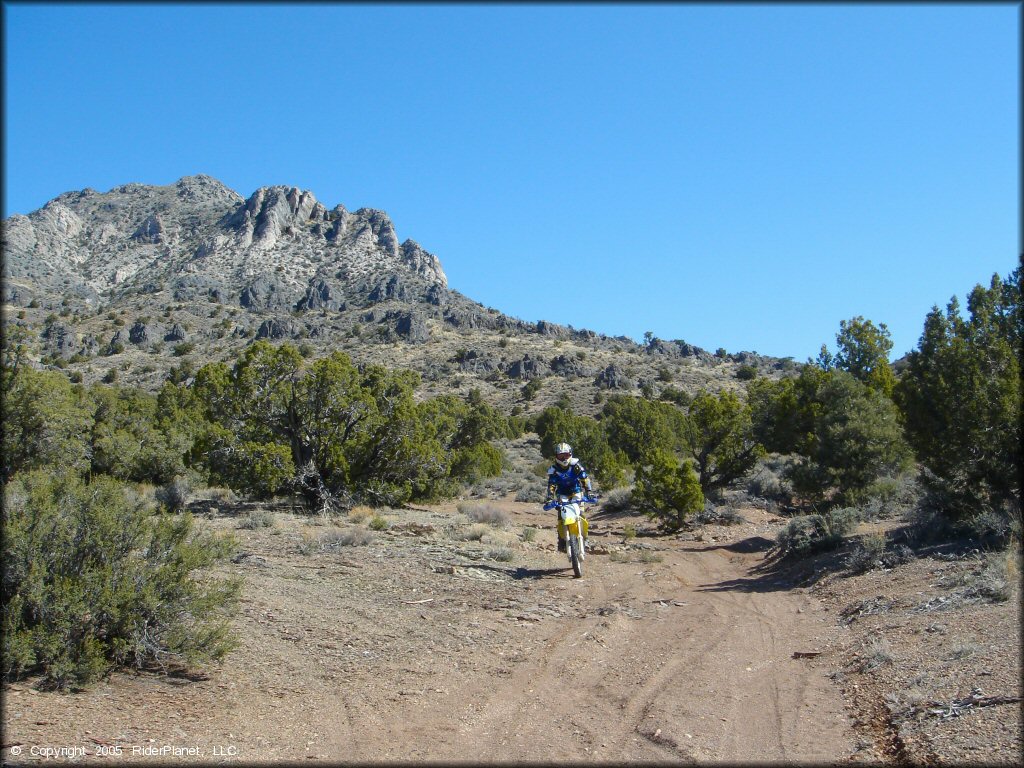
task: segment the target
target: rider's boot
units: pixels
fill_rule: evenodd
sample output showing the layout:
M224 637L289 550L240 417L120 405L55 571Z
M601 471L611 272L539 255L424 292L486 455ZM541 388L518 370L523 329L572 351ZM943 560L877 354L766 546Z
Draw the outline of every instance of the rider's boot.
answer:
M558 552L562 552L563 553L567 551L567 544L565 539L558 539L558 543L557 548Z

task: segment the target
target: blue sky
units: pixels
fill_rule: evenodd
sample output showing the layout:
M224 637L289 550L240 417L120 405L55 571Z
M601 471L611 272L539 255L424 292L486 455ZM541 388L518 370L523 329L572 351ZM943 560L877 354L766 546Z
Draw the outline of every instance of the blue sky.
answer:
M890 327L896 357L916 346L928 309L1016 267L1020 245L1020 8L1018 4L794 4L506 5L374 4L32 4L4 3L4 215L31 212L62 192L90 187L103 191L124 183L171 184L184 175L207 173L246 197L261 186L283 184L311 191L327 206L380 208L392 217L400 239L412 238L440 258L451 286L485 305L529 321L546 320L640 340L646 331L706 347L807 359L834 342L840 321L861 315Z

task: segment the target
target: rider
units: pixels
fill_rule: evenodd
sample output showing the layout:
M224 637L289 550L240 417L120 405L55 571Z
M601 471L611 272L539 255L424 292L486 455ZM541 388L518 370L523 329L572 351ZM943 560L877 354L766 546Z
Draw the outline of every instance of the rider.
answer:
M551 501L562 495L580 503L581 518L583 513L583 498L592 494L591 482L585 469L578 459L572 456L572 447L563 441L555 447L555 460L547 473L547 501ZM566 530L559 515L557 519L558 543L558 551L562 552L566 551ZM583 517L583 533L586 540L588 530L588 521Z

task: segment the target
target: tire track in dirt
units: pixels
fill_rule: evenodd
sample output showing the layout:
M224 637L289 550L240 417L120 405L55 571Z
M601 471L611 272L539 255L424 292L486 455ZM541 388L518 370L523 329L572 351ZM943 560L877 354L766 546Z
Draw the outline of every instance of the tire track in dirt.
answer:
M612 547L621 557L590 554L583 579L573 579L565 558L546 542L518 542L513 565L482 556L488 548L390 533L368 548L294 556L304 528L302 522L279 533L252 532L249 547L264 563L245 566L247 605L238 622L243 647L208 681L181 688L143 679L115 691L87 694L72 701L34 695L34 719L58 722L50 712L75 707L74 727L106 739L187 738L202 744L236 744L245 760L258 762L318 758L334 762L545 763L590 762L841 762L854 752L852 728L845 718L841 693L826 677L823 661L791 659L794 650L813 650L836 625L821 623L806 592L788 591L757 576L762 554L662 538L631 547ZM529 505L507 502L511 526L538 527ZM146 726L123 730L125 712L147 711ZM31 729L15 735L30 744ZM51 736L80 737L51 728Z
M548 581L565 615L521 631L536 633L529 658L507 678L471 682L458 690L457 724L446 743L431 748L427 759L452 760L471 755L483 762L514 759L530 761L655 761L837 759L834 739L821 749L813 748L822 727L806 718L809 709L821 714L823 700L838 726L828 734L842 742L845 736L840 696L820 674L792 664L788 646L799 641L789 628L798 622L799 599L783 593L721 589L744 577L757 556L730 560L715 551L668 552L665 561L654 567L590 557L583 580Z

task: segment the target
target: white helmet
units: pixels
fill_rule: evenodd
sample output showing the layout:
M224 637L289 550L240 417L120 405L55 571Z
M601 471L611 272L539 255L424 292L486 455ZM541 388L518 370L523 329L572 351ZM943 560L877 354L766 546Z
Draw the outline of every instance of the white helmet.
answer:
M572 449L570 445L564 442L558 444L555 449L555 463L563 469L569 466L570 460L572 453Z

